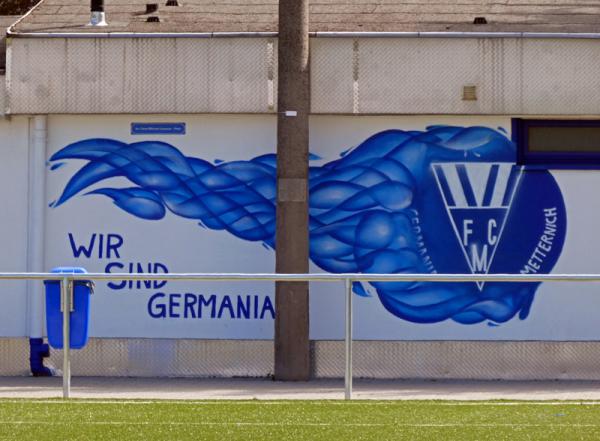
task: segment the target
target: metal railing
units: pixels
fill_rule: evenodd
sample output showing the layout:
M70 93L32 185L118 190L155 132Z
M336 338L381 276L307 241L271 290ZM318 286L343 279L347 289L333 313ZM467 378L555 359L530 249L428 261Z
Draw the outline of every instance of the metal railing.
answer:
M345 349L345 370L344 377L345 399L352 400L352 325L353 319L352 302L352 282L359 282L525 282L600 282L600 274L464 274L359 274L355 273L333 274L282 274L260 273L255 274L233 273L175 273L159 274L139 273L135 274L123 273L0 273L0 280L51 280L60 281L61 293L61 308L63 315L63 398L69 398L71 389L70 348L70 313L73 309L73 282L80 280L100 281L105 280L152 281L259 281L282 282L343 282L345 291L345 329L344 333Z

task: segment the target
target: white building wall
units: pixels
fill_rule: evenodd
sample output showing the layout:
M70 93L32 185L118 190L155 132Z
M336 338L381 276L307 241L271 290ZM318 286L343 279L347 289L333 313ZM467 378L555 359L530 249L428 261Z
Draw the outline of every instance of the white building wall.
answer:
M355 297L355 369L359 376L378 377L542 379L546 378L597 379L597 349L600 338L596 315L598 300L596 284L544 284L537 289L529 317L523 320L516 317L495 327L486 322L467 326L449 320L433 324L410 323L387 312L370 287L370 297ZM151 287L112 290L100 282L92 299L91 343L87 348L74 354L77 375L191 375L196 376L267 375L272 369L272 321L223 318L188 319L173 316L182 312L181 306L173 305L174 313L157 319L148 316L148 299L158 291ZM87 189L60 206L46 208L44 269L60 265L84 266L91 271L105 271L107 263L137 264L163 263L172 271L272 271L274 253L259 243L241 240L224 231L201 228L195 220L182 218L169 212L164 219L154 221L137 218L119 208L108 197L98 194L86 195ZM108 138L127 143L155 140L169 143L188 157L204 159L210 162L244 160L275 150L275 117L268 115L57 115L48 117L48 158L68 144L91 138ZM0 262L1 271L21 271L26 269L28 134L29 118L15 116L0 121L0 146L3 156L0 190L5 209L0 238L3 247ZM318 166L337 158L345 150L354 148L374 134L390 129L423 131L429 125L482 126L510 133L510 117L434 116L316 116L311 119L311 151L322 158L313 163ZM596 230L600 209L594 194L599 174L594 171L552 171L565 203L568 217L565 245L553 272L598 272L594 252L600 245ZM313 341L314 377L341 376L343 363L343 327L343 299L340 286L316 285L311 288L311 337ZM0 350L11 357L11 363L0 365L0 374L26 374L28 350L25 340L3 338L27 336L27 304L24 284L3 282L1 291ZM270 295L270 288L259 284L169 284L161 290L167 293L206 293L221 297L251 294ZM75 159L48 163L46 204L51 204L86 161ZM106 241L100 257L97 243L90 257L75 257L67 233L73 233L78 246L88 246L92 234L119 234L124 240L118 255L106 256ZM131 135L131 122L186 123L186 135ZM129 180L118 178L96 184L88 189L135 187ZM60 352L52 351L51 365L60 367ZM508 235L502 242L516 240Z
M123 211L108 196L79 194L58 207L51 207L64 190L68 182L86 162L78 159L48 163L45 203L44 269L66 265L84 266L91 271L104 272L110 262L120 263L109 268L112 272L129 271L128 264L143 264L162 263L171 272L271 272L274 268L274 252L258 242L242 240L224 231L201 228L197 222L167 212L162 220L143 220ZM47 159L69 144L88 139L108 138L118 142L161 141L169 144L187 156L212 162L246 160L275 151L275 118L265 115L157 115L71 116L49 116ZM504 339L595 340L600 338L595 322L597 295L593 284L578 284L577 296L565 296L568 286L548 283L540 286L528 320L513 319L496 329L485 324L466 326L448 321L431 325L409 323L387 312L373 291L371 297L356 297L356 338L377 339ZM92 335L99 337L150 337L271 338L272 328L268 320L207 320L155 319L148 315L149 296L159 291L152 288L109 290L101 283L97 295L93 298ZM28 227L36 219L28 219L30 118L15 116L0 121L0 147L2 154L0 181L0 198L3 202L3 227L0 232L3 251L0 255L0 271L25 271L27 267ZM312 164L316 166L336 159L344 151L354 148L374 134L387 130L424 130L431 125L482 126L510 133L510 118L457 116L384 117L315 116L311 120L311 151L322 158ZM598 178L596 171L551 171L564 199L568 217L565 246L553 271L563 273L596 273L596 225L600 210L593 192ZM317 339L342 338L343 302L341 290L325 285L316 285L313 290L311 337ZM23 282L2 282L3 319L0 323L0 336L27 335L27 301ZM271 288L258 284L236 284L178 285L170 282L168 292L211 293L225 295L271 295ZM186 124L186 135L131 135L131 124L135 122L173 122ZM94 236L116 234L124 240L119 255L107 255L107 242L100 249L98 241L91 256L75 255L73 246L87 246ZM124 178L115 178L89 188L130 188L134 184ZM71 245L69 232L75 243Z
M128 195L116 193L109 197L104 189L145 188L141 177L127 178L123 176L94 180L95 172L82 179L77 195L57 206L53 205L88 161L79 159L80 152L73 157L53 160L54 170L48 168L47 189L45 264L48 269L57 266L82 266L93 272L129 272L138 272L138 262L146 271L149 264L160 263L173 272L273 272L274 252L259 241L243 240L227 230L199 227L200 217L187 218L167 209L164 218L154 220L142 219L126 211ZM71 144L89 140L88 144L75 146L86 154L103 145L101 139L133 148L139 142L160 142L169 144L187 158L196 158L216 165L246 161L275 151L276 120L270 115L136 115L74 116L65 115L49 117L48 158ZM131 286L114 289L100 282L92 301L92 337L154 337L237 339L241 338L272 339L272 320L253 316L248 319L233 317L227 311L220 317L184 317L183 294L217 295L217 301L248 295L258 296L260 302L273 294L271 285L257 283L168 283L165 287ZM600 340L594 312L598 301L594 284L578 284L577 297L566 295L568 287L563 284L545 283L538 288L529 317L523 320L516 317L498 326L491 319L472 325L459 324L449 319L431 325L402 320L385 309L375 290L365 284L370 296L355 296L355 338L382 340ZM509 143L511 119L507 117L439 116L314 116L311 120L311 151L321 158L312 162L315 168L338 159L343 152L353 149L375 134L390 130L426 132L430 126L486 127ZM597 272L595 260L590 257L599 239L594 231L600 208L592 195L599 175L595 172L551 171L567 210L567 222L558 233L566 235L566 242L553 271L561 273ZM320 340L343 338L343 297L340 285L314 284L311 293L311 338ZM131 123L186 123L186 135L136 135L131 133ZM450 229L446 238L429 236L428 249L443 239L455 247L456 239ZM514 259L525 265L533 250L522 248ZM523 241L506 233L501 241L503 245ZM440 228L451 223L441 206ZM161 304L174 310L154 318L150 312L160 315ZM163 156L146 143L147 155ZM376 143L365 152L375 152L386 144ZM106 246L111 239L118 247L118 253ZM437 265L443 265L445 257L438 256ZM465 259L459 250L453 259ZM88 255L76 250L81 247L88 249ZM313 261L312 271L322 271ZM106 193L85 194L96 189ZM543 217L532 223L540 227ZM529 216L521 210L516 217ZM163 297L151 299L158 292Z
M0 217L1 228L0 229L0 271L13 272L26 271L27 266L28 184L28 148L29 118L18 116L8 118L0 117L0 199L2 206ZM28 335L28 325L27 318L28 302L25 282L13 281L0 281L0 336L4 337Z

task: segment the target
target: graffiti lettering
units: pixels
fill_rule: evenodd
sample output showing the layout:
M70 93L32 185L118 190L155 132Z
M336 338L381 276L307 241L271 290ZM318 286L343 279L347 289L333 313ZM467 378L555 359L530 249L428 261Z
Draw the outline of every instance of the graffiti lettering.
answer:
M275 309L270 296L251 295L223 296L188 293L183 294L177 293L166 294L159 292L149 298L147 310L151 318L167 318L200 319L204 318L217 319L237 319L254 320L275 319Z
M553 241L556 234L557 212L556 207L544 209L543 211L545 219L544 233L541 237L530 258L520 272L523 274L535 274L540 270L545 258L552 249Z

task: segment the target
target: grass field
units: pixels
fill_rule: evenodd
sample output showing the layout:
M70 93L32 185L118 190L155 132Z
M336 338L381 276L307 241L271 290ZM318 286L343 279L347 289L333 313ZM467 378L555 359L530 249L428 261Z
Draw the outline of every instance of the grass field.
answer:
M267 440L448 440L600 440L600 402L480 402L428 401L157 401L81 400L63 401L58 400L0 400L0 440Z

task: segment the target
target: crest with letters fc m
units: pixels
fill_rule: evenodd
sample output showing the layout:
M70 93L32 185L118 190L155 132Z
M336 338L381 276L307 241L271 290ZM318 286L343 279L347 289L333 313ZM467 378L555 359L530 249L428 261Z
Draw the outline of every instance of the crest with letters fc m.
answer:
M473 274L487 274L493 261L495 253L502 236L507 218L522 174L522 168L511 163L501 162L472 162L470 163L432 163L431 166L449 218L469 268ZM483 290L484 282L476 282L479 289Z

